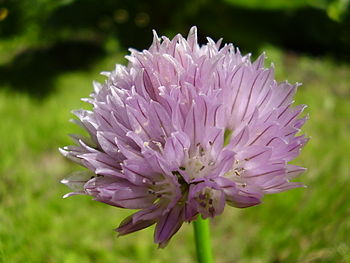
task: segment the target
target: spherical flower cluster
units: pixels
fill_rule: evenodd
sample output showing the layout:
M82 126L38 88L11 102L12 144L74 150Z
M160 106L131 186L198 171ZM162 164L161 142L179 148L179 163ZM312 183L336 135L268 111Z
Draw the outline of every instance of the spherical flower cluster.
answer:
M121 236L155 224L155 242L164 247L185 221L189 222L197 218L199 214L204 218L214 217L222 213L226 204L240 208L258 205L265 194L276 193L303 185L289 181L306 169L287 163L296 157L307 140L304 136L298 134L306 119L299 117L305 106L292 107L292 100L298 84L292 85L287 82L279 83L274 81L274 67L264 68L264 54L252 63L249 55L243 56L229 43L220 48L221 40L215 42L208 37L208 44L200 46L197 41L196 27L192 27L187 38L177 35L171 40L165 37L159 38L155 32L153 43L149 49L141 52L134 50L127 57L128 66L116 65L115 71L103 73L108 77L104 84L94 83L94 92L85 101L93 105L93 109L73 111L79 120L74 120L88 132L88 136L71 135L76 145L62 148L61 152L68 158L88 168L89 172L79 172L62 181L75 191L66 195L85 194L93 196L95 200L114 206L139 210L123 221L117 229Z

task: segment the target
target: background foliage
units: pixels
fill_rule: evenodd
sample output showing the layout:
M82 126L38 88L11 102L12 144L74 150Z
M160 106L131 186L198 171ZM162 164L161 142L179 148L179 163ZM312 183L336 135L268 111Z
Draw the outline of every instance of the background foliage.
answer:
M291 262L350 262L350 202L348 196L350 191L348 154L350 147L349 129L350 84L350 21L348 0L317 0L295 1L273 0L176 1L64 0L0 0L0 262L62 262L66 263L77 262L194 262L195 257L191 225L185 225L165 250L158 250L152 242L152 228L118 239L112 230L130 212L93 202L87 197L76 197L62 201L61 196L68 191L59 181L77 167L58 155L57 147L70 144L67 134L80 131L69 122L70 110L87 106L78 100L90 94L92 80L105 80L97 73L113 69L115 63L124 63L128 47L147 48L152 40L151 29L155 28L160 35L186 34L191 25L197 25L202 43L207 35L215 39L224 37L224 42L234 42L244 53L252 52L255 57L264 50L276 66L277 79L304 83L297 94L296 103L309 104L310 121L306 124L305 131L312 138L296 162L310 168L300 179L310 187L267 197L261 206L241 210L231 208L212 221L213 246L216 262Z

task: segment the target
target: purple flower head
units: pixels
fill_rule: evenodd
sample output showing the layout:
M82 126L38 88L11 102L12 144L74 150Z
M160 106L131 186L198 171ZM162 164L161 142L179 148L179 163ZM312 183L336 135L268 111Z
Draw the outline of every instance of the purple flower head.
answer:
M156 224L154 241L164 247L185 221L190 222L200 214L204 218L217 216L222 213L226 204L241 208L258 205L265 194L276 193L303 185L291 180L306 169L287 163L296 157L308 139L298 134L306 119L299 117L306 106L291 107L298 84L292 85L287 82L279 83L274 81L274 67L264 68L264 54L252 63L249 56L243 56L230 43L221 47L221 40L215 42L209 38L207 45L199 46L197 40L197 28L192 27L186 40L179 34L171 40L165 37L159 38L155 32L153 42L150 48L141 52L131 49L128 66L116 65L115 71L102 73L108 77L104 84L94 83L94 92L85 101L93 105L93 109L73 111L79 120L74 121L88 132L88 137L71 135L77 145L64 147L61 151L64 156L88 168L89 172L76 173L62 181L75 191L66 195L85 194L93 196L95 200L118 207L139 210L131 216L125 219L117 229L121 236Z

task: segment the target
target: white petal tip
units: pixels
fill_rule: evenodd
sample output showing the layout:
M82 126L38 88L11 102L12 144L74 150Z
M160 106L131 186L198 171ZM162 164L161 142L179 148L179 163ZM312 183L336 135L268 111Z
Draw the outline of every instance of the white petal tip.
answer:
M197 26L193 26L191 27L189 32L192 33L196 33L197 31Z
M155 29L152 30L152 31L154 39L158 41L159 41L159 38Z
M104 71L99 73L101 74L99 75L102 75L108 77L111 75L111 72Z
M65 179L62 179L60 182L60 183L65 184L69 183L69 180Z
M65 194L62 198L65 199L69 197L70 195L71 197L70 193Z
M59 149L58 147L59 152L64 156L67 157L68 153L65 149L60 147Z
M197 28L196 26L192 26L190 30L189 31L187 39L189 40L193 39L191 40L197 41Z

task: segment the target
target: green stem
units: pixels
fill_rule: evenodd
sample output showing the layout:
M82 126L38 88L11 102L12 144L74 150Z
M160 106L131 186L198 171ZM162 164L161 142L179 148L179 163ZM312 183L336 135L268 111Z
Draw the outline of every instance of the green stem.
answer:
M208 219L204 220L200 215L197 220L193 222L195 239L196 247L196 251L197 255L198 263L213 263L211 245L210 238L209 225L209 221Z

